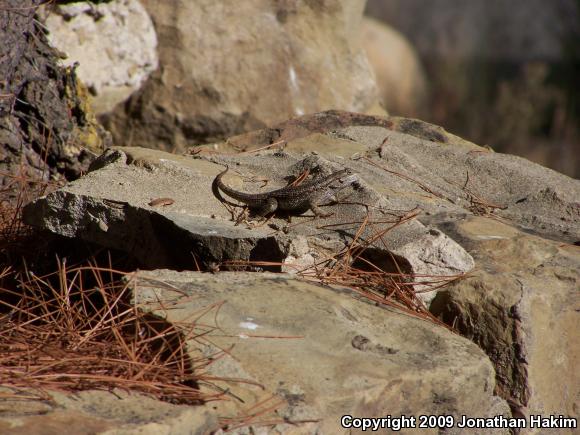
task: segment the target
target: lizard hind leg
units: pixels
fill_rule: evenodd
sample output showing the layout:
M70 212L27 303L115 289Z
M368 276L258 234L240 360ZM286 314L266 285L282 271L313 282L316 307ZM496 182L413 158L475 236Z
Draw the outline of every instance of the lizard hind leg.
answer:
M262 217L266 216L267 215L276 211L278 207L278 202L275 198L271 197L267 201L263 206L256 210L256 215Z

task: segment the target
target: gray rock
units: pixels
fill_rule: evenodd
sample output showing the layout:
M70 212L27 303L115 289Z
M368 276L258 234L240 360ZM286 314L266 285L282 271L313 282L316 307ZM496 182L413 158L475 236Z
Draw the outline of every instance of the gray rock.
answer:
M231 215L213 195L211 183L221 167L206 160L178 157L164 152L132 148L119 148L104 155L94 163L92 172L54 193L27 206L24 212L25 221L66 237L78 237L90 242L129 252L148 268L165 267L196 270L198 265L206 269L230 260L279 262L284 264L277 268L295 272L311 265L328 255L332 256L349 245L356 236L359 226L347 222L363 222L369 206L370 223L359 236L362 240L376 238L369 246L367 260L389 271L402 270L411 274L440 274L449 275L466 272L473 268L473 261L465 251L441 232L431 232L415 219L400 225L394 225L401 214L391 212L392 205L364 182L363 168L359 165L359 182L348 192L340 192L353 203L330 208L335 214L329 218L316 220L301 218L299 225L289 224L280 218L273 219L269 227L244 228L231 221ZM292 154L267 153L262 156L221 158L230 165L239 164L248 168L255 176L276 179L282 174L298 174L308 167L329 172L346 163L339 159L329 160L315 155L303 160ZM170 198L173 204L157 207L150 205L155 198ZM376 232L386 232L383 237L377 239ZM225 181L235 186L232 176ZM433 295L424 298L428 304ZM398 266L393 263L392 258L398 259Z
M125 152L111 150L94 166L105 165L66 187L31 204L24 213L26 221L66 237L76 237L111 248L123 250L134 256L146 267L170 267L196 269L196 261L203 261L202 267L213 262L253 258L256 249L275 247L274 238L264 230L251 231L234 225L228 221L211 218L212 212L220 212L219 202L213 201L211 196L210 177L203 177L209 167L215 172L218 168L213 164L181 158L174 159L171 154L150 150L147 155L157 155L157 161L133 160L132 164L127 165ZM174 201L173 205L159 208L149 205L155 198L169 198ZM200 189L200 178L207 182L207 191ZM190 165L179 166L179 160ZM149 167L138 166L142 163Z
M276 417L294 425L280 423L266 433L329 433L345 433L340 424L342 415L378 417L427 414L452 415L458 420L460 415L482 416L509 415L507 404L494 396L494 371L485 355L472 343L440 327L355 299L347 289L321 287L282 274L229 273L211 274L158 270L140 273L134 278L135 300L146 309L149 301L173 307L167 311L152 309L156 313L175 323L196 321L210 329L215 322L219 329L190 344L191 356L214 355L222 349L230 349L208 367L208 375L245 381L213 381L242 401L216 402L217 411L221 416L235 415L273 393L287 402L276 412ZM179 303L179 294L185 294L183 303ZM218 305L220 310L206 308ZM500 429L495 433L509 433Z
M248 150L281 141L287 144L285 149L289 151L314 152L340 159L354 158L348 163L363 176L365 181L396 210L413 210L417 207L423 212L418 219L426 223L437 221L438 214L443 219L457 220L469 215L492 215L524 230L541 236L572 243L580 240L580 181L558 173L522 158L493 152L448 133L442 128L416 119L368 116L337 111L331 111L290 120L270 128L234 137L225 142L211 145L211 151L231 152L235 150ZM366 155L372 157L371 162L360 159Z

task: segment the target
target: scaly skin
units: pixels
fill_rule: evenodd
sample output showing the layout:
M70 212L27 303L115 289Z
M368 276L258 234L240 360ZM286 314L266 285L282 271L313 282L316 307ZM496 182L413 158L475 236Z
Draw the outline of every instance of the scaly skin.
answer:
M244 203L251 209L255 210L259 216L264 216L277 210L281 210L299 213L299 214L311 209L316 216L326 217L330 215L323 213L318 206L320 198L328 196L328 191L340 190L331 186L333 182L346 178L346 182L339 188L342 188L355 181L351 169L343 169L321 179L309 181L298 186L289 186L269 192L257 193L248 193L235 190L223 183L222 178L230 168L226 167L224 171L217 175L214 181L218 188L224 193L232 198Z

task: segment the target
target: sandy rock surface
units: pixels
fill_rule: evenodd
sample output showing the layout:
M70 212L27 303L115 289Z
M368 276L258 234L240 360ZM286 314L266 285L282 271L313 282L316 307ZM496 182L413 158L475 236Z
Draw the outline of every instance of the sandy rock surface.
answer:
M205 316L198 316L204 309L223 301L217 313L218 330L204 338L205 346L195 342L190 346L193 356L216 354L220 349L232 349L207 369L214 376L258 382L259 386L233 381L216 383L244 401L231 400L215 404L219 415L235 415L252 403L257 403L270 394L275 394L289 402L277 415L289 422L304 422L300 433L344 433L339 421L343 415L371 416L379 412L391 415L414 414L431 414L492 416L498 414L509 415L507 404L493 394L494 372L487 358L473 343L427 322L405 316L358 299L348 289L323 287L295 279L289 275L229 272L214 275L195 272L157 270L137 274L134 291L136 302L143 303L148 300L173 304L183 295L188 301L163 314L173 323L196 318L200 323L212 324L216 310L209 310ZM291 425L280 425L271 432L292 433ZM172 287L159 286L160 281Z
M432 305L432 311L456 325L461 334L477 343L489 355L497 371L497 389L515 408L535 414L575 414L580 390L580 379L577 372L580 342L577 332L580 328L578 312L580 305L580 249L524 233L500 222L479 217L474 217L461 222L446 225L446 229L466 247L478 266L471 277L438 294Z
M34 401L26 400L26 394L18 395L7 389L1 390L9 398L3 398L0 404L2 415L0 419L0 433L19 435L47 435L69 433L84 435L94 434L111 435L143 435L170 434L174 435L187 434L201 435L218 430L217 414L210 407L204 406L194 407L165 403L143 395L116 390L111 392L99 391L83 391L76 394L50 393L50 401Z

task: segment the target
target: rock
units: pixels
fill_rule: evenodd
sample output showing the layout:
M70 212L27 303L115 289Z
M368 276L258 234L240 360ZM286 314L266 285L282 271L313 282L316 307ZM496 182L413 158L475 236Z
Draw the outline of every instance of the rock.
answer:
M496 368L497 392L509 401L512 407L527 415L575 415L579 405L580 389L578 342L579 319L580 255L578 248L528 235L497 221L475 217L462 222L444 225L445 230L462 240L476 260L479 269L472 276L451 286L437 295L432 306L433 312L457 327L461 334L477 343L490 357Z
M338 107L354 111L365 111L376 102L376 87L366 56L360 46L360 23L364 6L364 0L334 0L306 3L250 1L228 5L208 0L189 2L170 0L162 2L145 0L144 5L152 18L158 35L159 68L127 103L103 119L113 135L116 143L173 150L277 123L294 116Z
M580 182L522 159L489 151L420 120L329 111L299 118L192 150L193 156L178 156L159 151L126 147L108 151L95 162L86 176L24 207L25 222L67 237L74 237L129 252L149 268L232 270L249 261L258 261L253 270L295 272L343 252L355 238L369 243L361 257L351 264L362 269L370 262L385 272L405 271L417 290L441 275L464 277L450 288L430 295L433 311L476 343L488 354L497 372L497 394L511 404L513 414L574 415L572 399L578 392L575 308L579 277L580 259L571 244L580 240ZM392 328L389 312L364 304L375 330L361 327L361 309L344 289L340 295L284 275L229 273L216 275L152 271L210 303L221 297L231 329L247 322L268 326L268 336L293 335L332 330L337 317L349 319L351 328L327 352L349 348L390 360L394 346L378 333L384 325ZM345 166L355 170L357 181L336 194L339 203L323 206L334 214L328 218L294 216L291 224L279 213L263 225L236 224L223 204L212 193L212 181L227 163L231 169L223 181L239 191L270 191L304 172L323 175ZM381 395L402 408L405 404L390 394L400 390L402 396L421 394L408 378L385 389L375 373L365 396L377 408L360 406L365 400L350 391L367 379L346 377L344 395L332 405L311 404L285 416L310 421L313 415L327 416L355 405L356 412L383 412ZM302 396L315 397L307 375L287 372L294 385L275 386L275 375L263 377L253 365L275 360L277 352L288 352L290 341L281 339L260 351L264 357L238 366L231 361L224 368L272 386L268 390L301 403ZM429 333L406 324L398 334L414 346L432 344L418 354L434 355L455 338L429 324ZM424 401L425 411L454 404L456 398L434 394ZM486 390L484 407L501 415L503 403ZM287 364L306 365L311 359L286 357ZM472 381L479 385L482 371L475 370ZM324 339L309 346L326 350ZM464 403L475 409L475 397ZM427 386L438 392L435 380ZM327 363L337 374L341 368ZM294 289L288 294L278 287ZM374 373L370 367L359 373ZM430 334L442 334L436 341Z
M425 105L427 101L427 93L425 73L415 50L409 42L402 34L390 27L371 18L365 17L362 23L362 42L375 75L380 98L389 113L403 116L416 117L425 112Z
M112 2L94 4L87 2L81 2L51 6L44 11L44 23L49 32L49 42L67 55L65 64L71 65L78 61L77 75L93 94L92 105L97 115L111 111L118 104L125 100L142 85L147 78L158 66L157 37L151 20L145 9L138 0L117 0Z
M192 357L215 354L221 349L230 349L208 367L208 376L240 379L245 382L213 381L243 401L213 402L221 416L238 415L272 393L285 400L271 419L281 422L266 433L344 433L340 424L342 415L377 417L426 414L453 415L458 420L460 415L487 416L510 413L507 404L493 396L494 372L488 360L473 343L427 322L397 314L356 299L345 289L332 289L297 280L288 275L275 274L233 273L210 274L158 270L139 273L135 278L135 297L138 304L154 301L173 307L165 313L153 311L175 323L194 319L206 325L213 325L214 315L219 328L214 334L209 333L202 342L190 343ZM178 303L176 290L185 295L185 302ZM219 312L207 309L221 302Z
M44 182L77 177L86 170L92 157L101 153L104 148L110 145L110 136L97 122L87 102L86 91L77 79L74 69L61 66L58 52L48 44L45 32L35 18L35 12L41 2L37 0L4 0L0 9L0 92L0 181L5 197L18 196L21 201L24 187L18 180L34 185L36 190ZM11 196L10 189L15 191Z
M51 402L8 398L2 400L2 415L0 419L0 432L18 435L41 435L71 433L79 434L130 435L168 434L173 435L201 435L217 430L219 426L215 412L207 406L194 406L176 405L158 401L143 395L134 393L129 394L120 390L109 392L89 390L70 395L59 392L50 392Z
M414 274L419 275L414 281L418 283L427 281L430 282L433 276L447 276L456 274L460 275L473 269L475 265L472 256L453 240L441 232L435 229L431 229L422 237L418 239L413 243L408 244L397 250L392 251L410 263ZM415 285L415 292L427 291L427 294L419 293L423 302L429 305L436 294L429 285Z
M383 237L370 244L364 257L386 270L393 272L401 269L410 274L439 273L446 275L467 272L473 267L473 260L462 248L440 232L432 233L419 222L412 220L400 226L392 226L397 220L384 220L383 214L394 207L361 180L349 193L356 198L356 203L333 208L335 215L322 220L333 230L321 231L319 220L307 219L299 225L288 225L282 218L273 219L270 225L248 229L231 222L231 215L212 193L212 181L223 168L206 160L186 158L159 151L136 148L120 148L106 154L93 164L94 170L81 179L28 206L24 213L26 222L67 237L79 237L87 241L130 253L147 268L166 267L195 270L200 265L206 269L231 261L262 261L282 263L276 270L296 271L312 265L327 255L336 255L356 237L359 227L340 222L362 222L367 214L367 203L371 208L371 224L357 236L371 239L379 231L386 232ZM334 172L338 163L315 156L301 160L291 153L233 157L222 160L229 165L241 165L256 176L276 180L282 173L298 175L305 170ZM151 205L155 198L171 198L171 204L160 206ZM227 175L224 182L239 190L244 189L234 183ZM362 178L364 167L359 164L357 170ZM425 297L425 303L431 299L432 295ZM267 191L277 187L270 184ZM280 186L286 184L280 179Z
M326 153L343 159L352 157L357 159L353 165L379 194L387 197L400 210L410 210L418 206L426 213L419 220L432 221L437 214L446 219L459 219L466 214L486 215L492 213L527 231L546 237L571 243L580 242L580 226L576 224L580 219L580 182L522 158L493 152L447 132L443 128L415 119L373 116L336 111L329 111L296 118L269 128L233 137L222 143L212 144L207 148L218 152L248 151L275 143L287 144L285 149ZM370 149L380 154L380 160L376 161L383 169L374 165L367 166L361 159Z
M249 259L255 256L255 249L267 249L274 245L273 237L266 231L253 231L243 228L235 228L233 223L210 218L214 213L226 216L226 212L214 198L200 193L200 181L205 179L208 191L211 195L211 181L220 168L214 164L176 156L161 151L135 149L129 165L125 152L111 151L95 163L95 167L101 164L106 166L89 173L83 178L39 202L39 208L30 207L26 220L33 221L43 220L48 230L66 237L77 237L112 248L124 250L136 257L147 268L175 266L190 269L194 268L198 257L207 263L235 259ZM169 206L156 206L148 205L157 198L172 198L173 204ZM197 257L192 259L192 249Z

